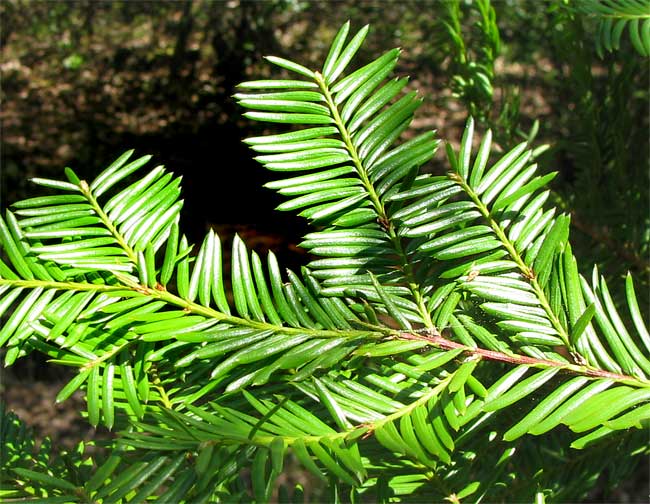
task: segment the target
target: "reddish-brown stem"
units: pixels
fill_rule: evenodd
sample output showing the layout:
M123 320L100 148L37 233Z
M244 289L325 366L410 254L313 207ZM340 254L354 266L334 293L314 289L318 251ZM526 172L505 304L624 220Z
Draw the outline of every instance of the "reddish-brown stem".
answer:
M505 362L518 365L557 367L562 368L569 372L582 375L600 378L608 378L619 381L638 381L638 378L612 372L564 362L545 359L540 359L523 355L506 353L479 348L470 347L460 343L444 338L441 334L436 331L427 330L422 332L400 332L398 337L408 340L423 340L435 347L448 350L455 349L461 349L469 354L476 355L489 360Z

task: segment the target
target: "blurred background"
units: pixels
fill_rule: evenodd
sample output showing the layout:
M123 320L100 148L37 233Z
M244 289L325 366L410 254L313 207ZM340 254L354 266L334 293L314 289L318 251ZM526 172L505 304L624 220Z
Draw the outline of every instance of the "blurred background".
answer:
M624 297L622 277L629 268L636 276L642 307L647 314L650 267L649 138L648 60L639 56L625 37L618 51L606 51L596 45L596 20L571 1L480 0L322 1L305 0L76 1L3 0L0 4L1 140L1 207L33 194L28 179L34 176L60 178L66 165L89 180L127 149L154 156L154 162L183 175L184 200L183 227L191 241L198 242L210 226L226 241L238 232L252 249L276 251L285 265L295 268L306 261L295 245L307 228L301 219L272 210L280 201L261 185L270 178L254 160L241 139L263 133L262 126L246 120L231 98L239 82L276 74L261 58L272 53L318 69L339 26L349 18L355 30L369 22L371 31L357 61L366 62L395 46L403 49L396 73L411 76L410 88L419 90L424 99L410 135L435 128L442 139L456 145L468 114L478 119L480 132L492 127L498 147L506 149L528 137L551 146L539 160L543 172L560 171L553 184L555 205L572 214L572 238L584 275L597 263L613 282L615 299ZM75 414L79 397L56 407L52 401L64 377L37 360L26 360L3 372L3 398L30 424L65 444L67 439L93 435ZM447 168L442 148L429 169L441 172ZM636 502L633 490L622 488L615 501ZM593 498L608 501L606 493ZM647 483L641 493L647 499Z

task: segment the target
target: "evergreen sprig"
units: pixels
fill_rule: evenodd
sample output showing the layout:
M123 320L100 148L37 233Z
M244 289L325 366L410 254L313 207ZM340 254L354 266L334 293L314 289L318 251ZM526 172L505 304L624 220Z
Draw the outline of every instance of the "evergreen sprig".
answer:
M552 174L539 174L535 159L541 149L523 143L498 156L492 152L489 130L474 153L474 120L468 120L458 152L447 146L449 173L436 176L422 169L440 144L432 132L400 142L421 102L416 92L403 92L408 80L389 78L400 52L394 49L353 71L349 70L369 28L350 36L347 22L336 35L322 69L316 71L276 56L267 59L290 76L243 83L236 97L250 119L291 125L290 131L247 139L261 164L280 176L267 185L288 198L278 209L298 212L316 226L301 245L315 257L300 273L282 271L273 253L264 260L235 237L231 257L231 297L226 292L221 241L212 231L195 251L179 228L180 180L160 166L134 178L150 159L125 153L89 184L66 168L67 181L33 179L55 193L20 201L0 219L0 311L7 319L0 332L6 366L35 350L78 371L57 397L60 402L81 388L86 394L88 421L120 432L105 455L70 472L56 473L33 457L11 456L2 485L7 497L63 502L139 502L156 496L163 502L257 501L302 499L303 488L276 484L287 463L296 463L327 484L328 502L373 498L378 501L574 499L582 496L609 461L613 446L625 457L649 453L641 431L650 417L650 337L636 300L632 276L626 278L627 307L617 307L597 269L589 280L580 275L569 241L569 217L546 206ZM4 442L22 451L23 430L3 430Z
M619 50L624 32L628 33L631 44L640 56L645 57L650 56L650 3L646 0L578 0L577 5L579 10L584 13L595 17L598 21L596 37L596 47L598 54L602 57L605 50L609 52Z

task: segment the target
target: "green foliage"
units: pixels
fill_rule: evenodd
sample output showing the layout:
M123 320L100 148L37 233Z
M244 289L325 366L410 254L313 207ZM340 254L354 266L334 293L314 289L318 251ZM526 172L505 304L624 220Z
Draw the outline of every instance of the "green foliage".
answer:
M531 142L537 133L538 123L535 121L530 132L523 132L520 123L520 96L516 85L506 82L495 70L496 59L503 53L500 30L497 21L497 12L490 0L480 0L469 2L462 2L458 0L446 0L442 2L444 15L440 22L442 29L437 29L436 47L446 55L447 64L444 70L451 74L449 85L454 97L462 102L469 115L478 122L489 126L493 133L495 142L500 146L508 147L526 137Z
M627 31L631 44L641 57L650 57L650 3L646 0L580 0L576 3L581 11L598 19L598 24L596 38L597 53L602 57L605 50L609 52L619 50L623 34Z
M433 131L400 141L421 102L416 92L405 92L406 80L390 78L400 52L394 49L365 65L354 60L369 30L366 26L353 35L347 22L338 33L318 71L280 57L267 57L284 75L242 83L235 97L250 119L280 124L284 131L246 139L261 165L278 176L266 185L287 198L278 209L297 213L315 226L301 244L313 258L300 272L282 271L272 252L264 259L237 238L233 241L228 292L220 238L211 231L195 249L179 229L180 180L160 166L143 173L150 158L125 153L89 183L67 168L65 180L33 179L47 194L16 202L0 220L0 312L7 317L0 334L6 366L36 350L78 371L56 398L61 402L78 390L85 391L87 421L119 432L100 458L84 458L82 448L51 463L46 450L35 452L22 424L3 411L3 444L10 453L3 471L3 497L51 502L140 502L157 496L162 502L301 501L304 495L302 486L277 483L288 464L299 465L327 485L322 501L564 501L582 499L614 456L622 473L649 451L643 431L650 418L650 337L637 301L632 274L625 281L626 303L618 307L597 268L589 279L581 275L569 241L570 217L547 205L552 174L540 173L535 160L543 149L524 142L502 153L493 148L490 130L475 140L475 121L469 118L457 151L447 144L448 172L438 176L423 169L440 144Z
M460 0L447 0L443 3L446 13L446 18L443 23L447 33L446 39L450 42L450 52L453 63L451 70L454 74L451 87L457 97L464 102L470 114L478 120L485 122L488 118L493 99L494 62L499 53L500 43L499 29L496 22L496 13L489 0L478 0L465 5L465 9L462 9ZM475 13L471 11L476 11L478 18L471 26L471 37L463 34L463 13L467 16Z
M629 268L637 274L642 306L648 306L650 234L649 194L646 189L650 183L650 173L642 159L647 159L649 146L647 109L649 105L647 87L650 60L638 57L629 45L601 61L595 54L591 45L584 42L588 37L585 16L570 9L560 8L552 13L548 28L555 27L557 36L553 37L551 55L554 60L567 62L565 68L558 71L553 85L554 93L564 96L570 104L558 102L554 108L559 123L568 133L553 149L554 160L563 166L556 189L562 206L572 211L573 244L587 272L593 264L598 264L608 279L621 278ZM624 302L623 289L615 289L617 302Z

